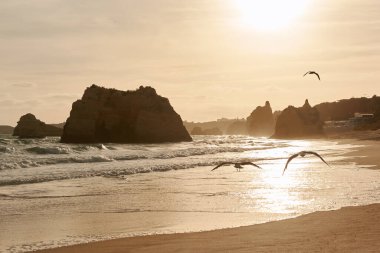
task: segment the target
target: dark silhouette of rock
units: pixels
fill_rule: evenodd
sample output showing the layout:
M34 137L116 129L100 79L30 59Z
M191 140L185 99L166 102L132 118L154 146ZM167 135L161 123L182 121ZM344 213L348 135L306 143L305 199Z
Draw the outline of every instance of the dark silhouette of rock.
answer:
M380 121L380 106L375 110L374 114L375 120Z
M374 96L370 98L361 97L363 98L357 98L345 99L334 102L328 102L319 104L315 106L319 112L320 116L323 121L334 121L347 120L353 117L355 113L376 113L380 108L380 96Z
M320 118L318 110L314 107L312 108L307 99L302 107L298 108L291 106L282 111L282 112L278 117L276 124L275 131L273 138L295 138L314 137L318 137L323 135L323 123Z
M223 133L220 129L216 127L207 129L203 129L199 127L195 127L191 132L192 135L222 135Z
M93 143L102 142L125 143L155 143L168 142L191 141L191 137L183 125L181 117L175 112L168 99L157 95L156 91L151 87L141 87L134 91L121 91L93 85L86 89L82 98L73 103L71 113L65 124L61 141L67 143Z
M229 135L247 135L247 122L244 120L239 120L241 121L236 121L230 124L230 125L227 129L226 133Z
M275 123L276 123L279 116L279 115L283 112L279 110L274 112L273 111L273 116Z
M273 115L271 107L269 102L267 101L264 107L259 106L255 109L247 119L247 131L249 135L258 136L271 136L274 132L274 128L275 124Z
M0 125L0 134L12 134L14 130L14 127L5 125Z
M32 114L28 113L28 114L22 116L18 122L18 123L14 130L13 135L22 138L43 138L49 136L61 136L62 132L62 129L46 124L43 122L39 120Z

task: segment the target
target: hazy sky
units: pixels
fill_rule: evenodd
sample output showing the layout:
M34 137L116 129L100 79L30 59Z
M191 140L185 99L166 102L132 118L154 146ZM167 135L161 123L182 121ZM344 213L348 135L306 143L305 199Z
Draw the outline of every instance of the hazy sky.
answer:
M307 97L312 104L357 96L380 94L380 0L268 0L274 8L245 3L251 0L0 0L0 124L15 125L21 115L30 111L42 120L49 123L65 121L69 114L72 102L81 97L85 88L93 83L125 90L134 89L141 85L152 85L160 95L169 98L172 105L184 120L204 121L224 117L247 117L253 109L269 100L275 110L282 109L290 104L300 106ZM317 70L323 81L317 81L313 76L302 78L307 70ZM292 8L281 6L282 2L291 2ZM295 11L295 2L303 6ZM274 16L276 22L271 26Z

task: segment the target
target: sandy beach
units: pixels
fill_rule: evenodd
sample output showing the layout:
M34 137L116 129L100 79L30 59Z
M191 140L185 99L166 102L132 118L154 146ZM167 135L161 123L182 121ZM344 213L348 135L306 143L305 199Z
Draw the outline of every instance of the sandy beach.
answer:
M86 1L64 0L0 0L1 62L0 67L0 253L98 253L151 252L155 253L216 252L380 252L380 0L319 1L315 0L217 0L211 1L139 0L102 0Z
M339 142L342 143L358 145L361 147L348 154L351 160L360 166L369 166L374 169L380 169L380 159L379 155L380 141L380 129L375 131L354 131L337 135L330 136L331 139L339 139Z
M237 228L195 233L149 236L120 239L41 251L46 253L87 252L95 253L106 252L116 253L121 252L225 252L378 252L380 245L380 203L361 207L347 207L336 211L318 212L302 216L297 218L257 225Z
M249 226L203 232L132 237L78 245L38 251L42 253L91 252L110 252L114 253L123 252L378 252L380 245L380 204L374 204L365 206L347 207L332 211L317 212L290 219ZM380 142L368 140L341 140L362 146L350 154L352 160L360 165L373 165L378 169L380 165L380 158L376 153L380 146Z

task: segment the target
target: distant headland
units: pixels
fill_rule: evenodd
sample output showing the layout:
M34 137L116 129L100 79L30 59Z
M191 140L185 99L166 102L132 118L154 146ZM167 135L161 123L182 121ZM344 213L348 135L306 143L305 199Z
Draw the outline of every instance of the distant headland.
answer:
M298 138L320 138L332 133L338 134L346 131L375 130L380 129L380 97L377 96L345 99L333 102L327 102L312 106L307 99L302 107L289 106L283 110L273 112L269 100L262 106L257 106L246 119L220 119L216 121L204 122L183 122L179 114L177 114L167 98L157 95L155 88L140 86L137 90L129 91L124 91L92 85L86 89L81 99L74 102L70 115L66 122L59 124L46 124L29 113L21 117L16 127L6 126L0 126L0 134L12 134L21 138L42 138L48 136L60 136L62 142L69 143L154 143L192 141L191 135L246 135L287 139Z

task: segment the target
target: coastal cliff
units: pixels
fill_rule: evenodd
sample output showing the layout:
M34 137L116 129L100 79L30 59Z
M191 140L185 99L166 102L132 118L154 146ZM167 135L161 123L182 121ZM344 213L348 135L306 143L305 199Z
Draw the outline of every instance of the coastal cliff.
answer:
M61 136L62 132L62 129L46 124L43 122L37 119L33 114L29 113L28 114L21 116L20 121L19 119L18 123L13 132L13 136L17 136L20 138L43 138L49 136Z
M332 120L334 121L343 120L347 120L353 117L355 113L369 113L380 114L380 97L375 95L374 97L368 98L363 97L361 98L356 98L344 99L334 102L327 102L316 105L315 108L319 111L321 119L324 121L328 121Z
M287 107L278 117L275 128L275 134L271 137L276 138L295 138L314 137L318 137L323 135L323 122L320 118L318 110L314 107L311 107L307 99L302 107L298 108L291 106Z
M61 142L68 143L91 143L102 142L125 143L155 143L170 142L191 141L192 139L183 124L181 117L175 112L168 99L160 96L156 92L154 88L140 86L140 88L134 91L122 91L114 89L109 89L93 85L86 89L82 98L73 103L71 113L65 124Z
M258 106L251 114L247 119L247 131L249 135L258 136L271 136L274 132L275 121L274 120L272 109L269 102L267 101L264 106Z

